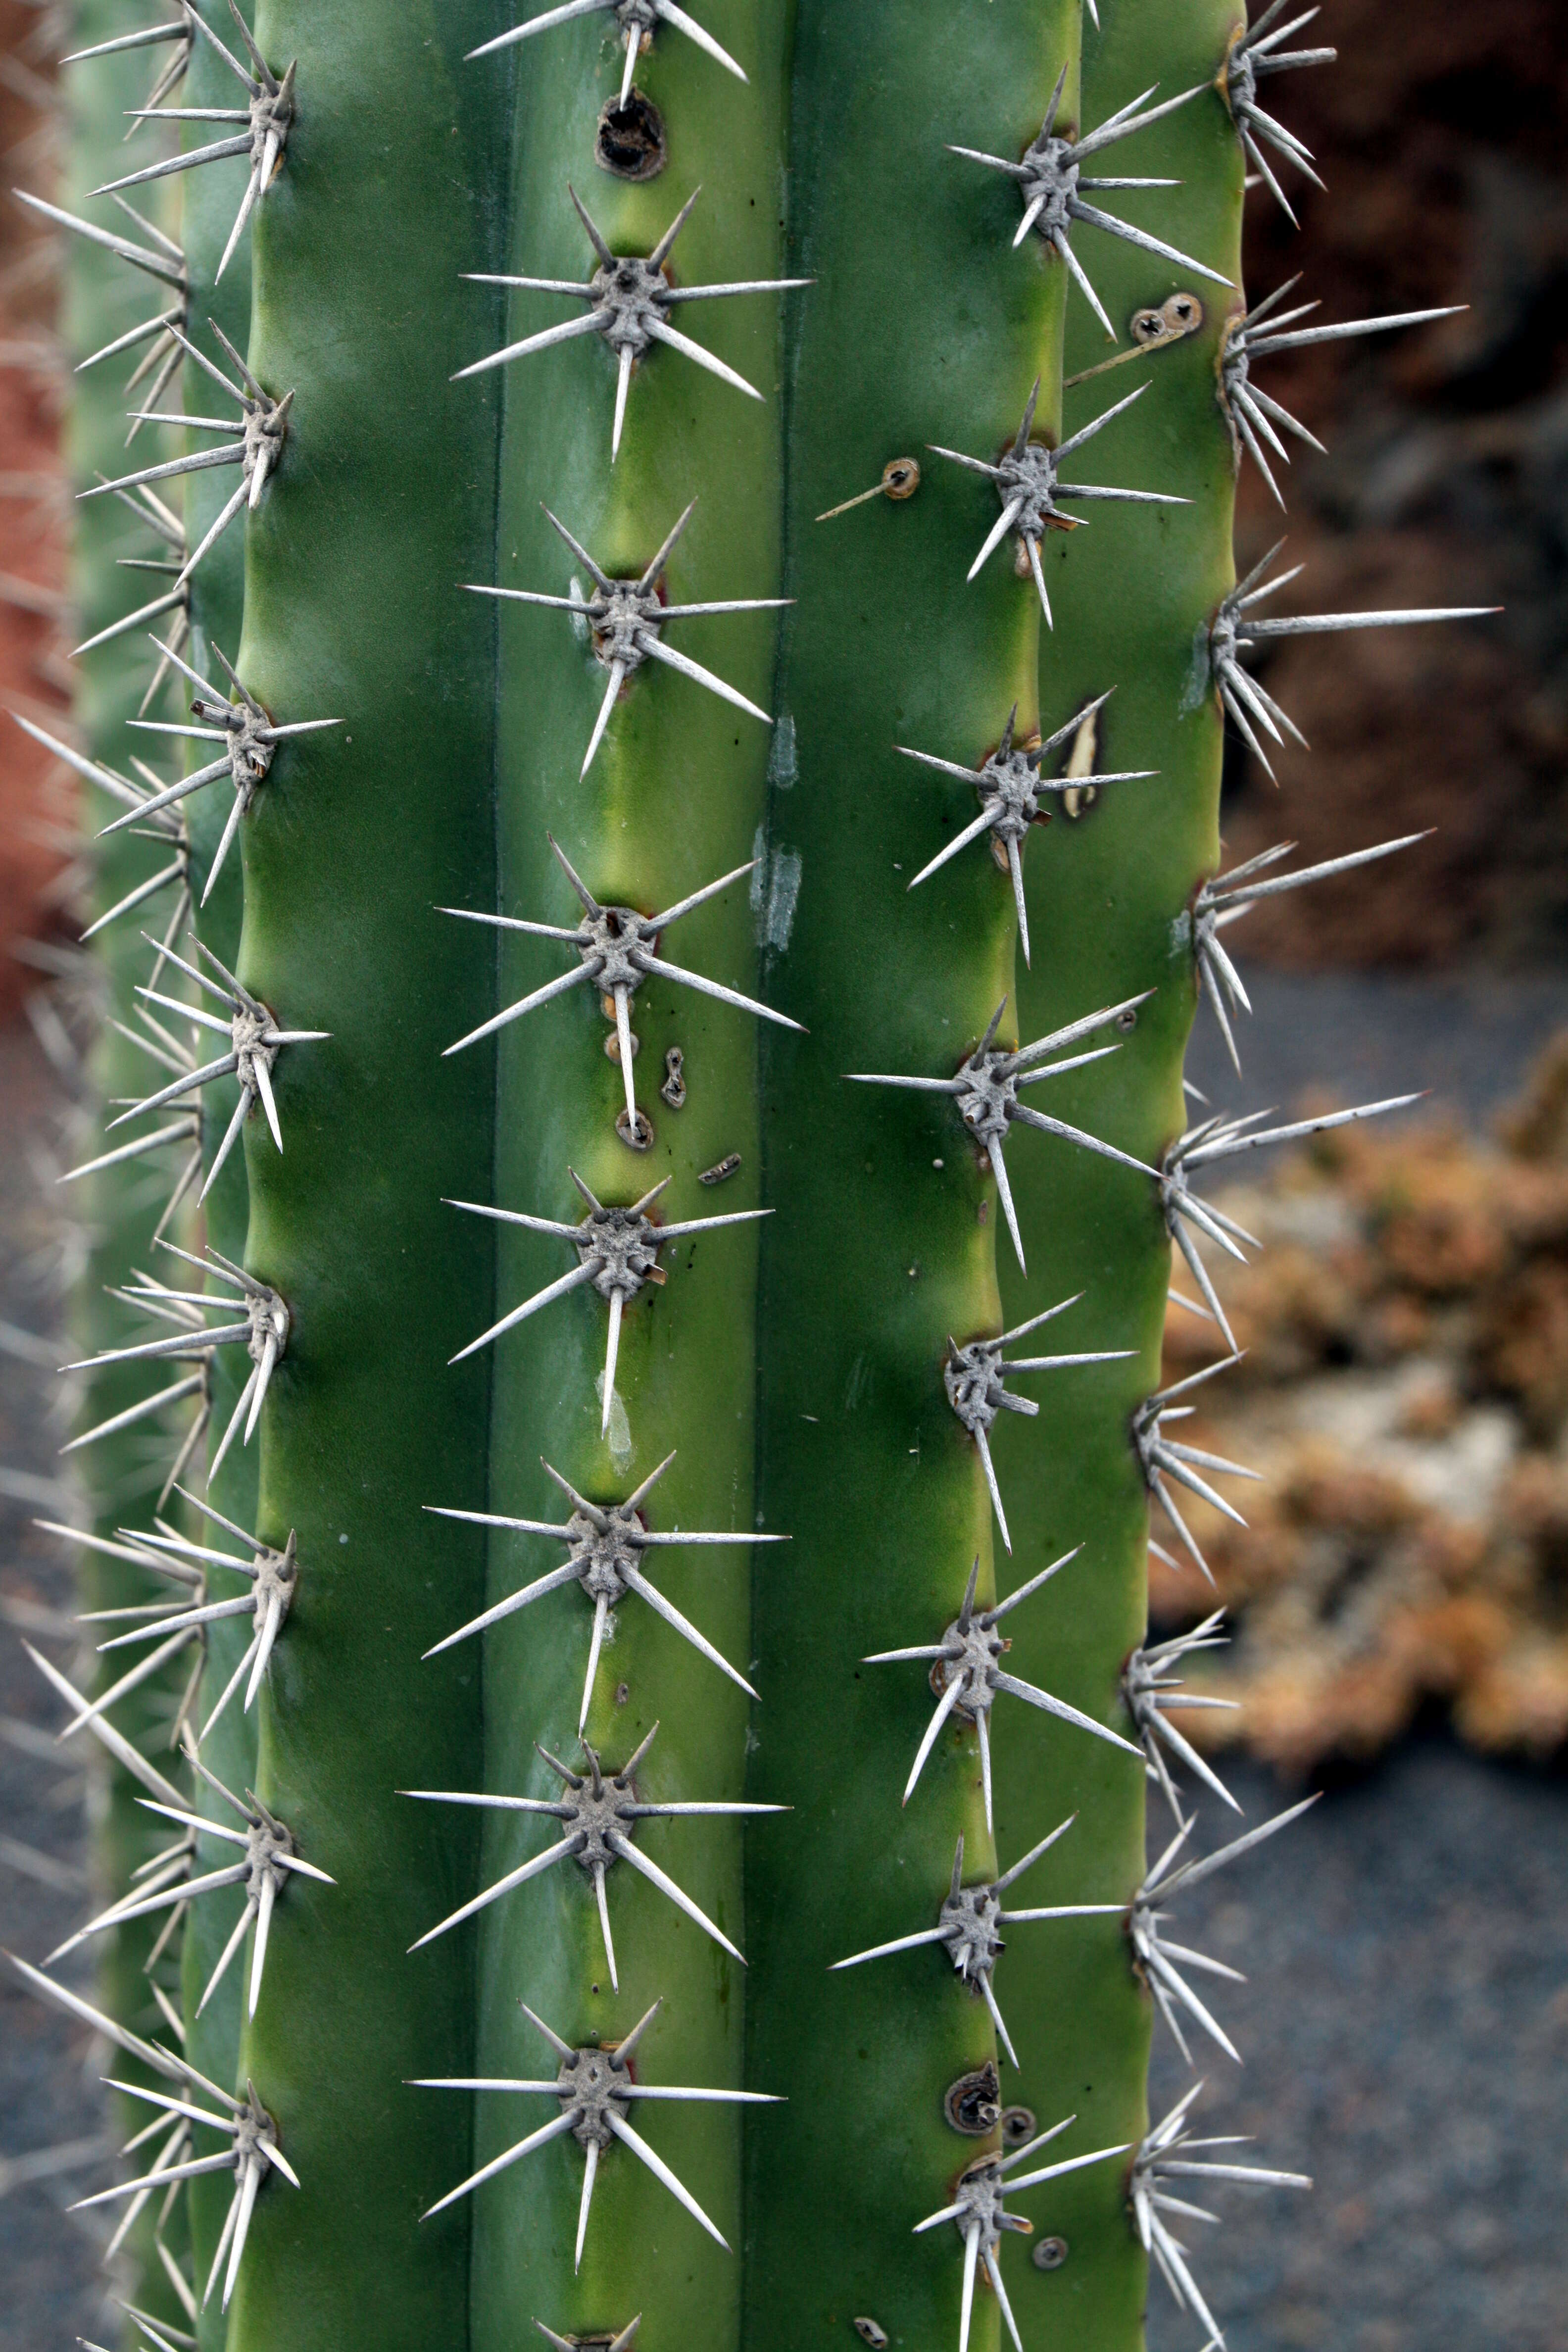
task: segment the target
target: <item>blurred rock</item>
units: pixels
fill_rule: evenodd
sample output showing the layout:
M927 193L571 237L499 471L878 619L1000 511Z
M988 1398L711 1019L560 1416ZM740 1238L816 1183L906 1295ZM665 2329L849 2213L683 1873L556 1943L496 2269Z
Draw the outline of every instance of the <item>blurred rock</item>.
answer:
M1258 1183L1225 1189L1226 1210L1267 1245L1247 1267L1208 1255L1243 1360L1209 1389L1190 1428L1196 1445L1261 1472L1265 1484L1245 1494L1222 1481L1247 1517L1240 1527L1193 1496L1190 1523L1232 1618L1236 1643L1203 1687L1240 1702L1234 1715L1206 1714L1183 1727L1214 1746L1241 1743L1289 1773L1376 1752L1436 1708L1474 1745L1551 1756L1568 1740L1568 1037L1544 1055L1531 1090L1487 1143L1443 1124L1339 1129ZM1213 1601L1193 1567L1176 1573L1154 1561L1152 1610L1162 1625L1194 1621ZM1178 1377L1215 1356L1214 1325L1176 1309L1167 1328L1167 1376Z

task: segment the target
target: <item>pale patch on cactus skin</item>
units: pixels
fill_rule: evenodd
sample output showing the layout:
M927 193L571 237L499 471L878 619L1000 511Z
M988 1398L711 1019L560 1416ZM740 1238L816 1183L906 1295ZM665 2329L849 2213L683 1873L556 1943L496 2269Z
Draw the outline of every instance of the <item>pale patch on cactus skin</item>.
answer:
M612 1391L605 1433L606 1441L612 1462L617 1472L624 1475L634 1458L634 1446L626 1402L617 1391ZM595 1394L602 1407L604 1402L604 1373L595 1375Z
M796 782L798 771L795 729L793 715L785 709L781 709L775 723L773 738L770 750L766 778L770 787L784 790L792 789Z
M762 949L782 954L789 946L802 877L801 854L786 848L769 849L763 826L758 826L753 844L753 868L751 894L756 941Z

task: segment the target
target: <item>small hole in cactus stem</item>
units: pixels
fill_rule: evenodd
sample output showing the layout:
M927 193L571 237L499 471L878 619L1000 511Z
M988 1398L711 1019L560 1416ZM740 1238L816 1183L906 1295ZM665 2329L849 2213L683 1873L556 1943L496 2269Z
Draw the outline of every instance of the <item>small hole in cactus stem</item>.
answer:
M629 1698L629 1686L625 1681L617 1685L615 1694L615 1702L616 1706L623 1706L626 1704Z
M1115 1024L1119 1031L1129 1034L1137 1027L1138 1015L1136 1008L1130 1008L1118 1015Z
M1014 2148L1023 2146L1036 2135L1037 2119L1033 2111L1020 2104L1005 2108L999 2120L1004 2144Z
M954 2130L970 2137L984 2137L995 2127L1001 2115L999 2077L994 2061L987 2060L982 2066L959 2077L943 2095L943 2110L947 2122Z
M1062 2265L1068 2258L1069 2249L1067 2240L1055 2236L1047 2236L1040 2241L1033 2250L1031 2259L1037 2268L1046 2271L1053 2270Z
M889 2339L887 2331L874 2319L865 2316L857 2316L852 2323L856 2332L865 2343L873 2347L873 2352L880 2352L889 2345Z
M633 1130L626 1110L623 1108L616 1116L616 1129L621 1140L636 1151L644 1152L651 1147L654 1139L654 1130L652 1123L646 1113L638 1109L637 1129Z
M1146 349L1156 349L1163 344L1193 333L1204 323L1204 306L1195 294L1184 290L1172 295L1162 306L1136 310L1130 320L1130 333L1133 341Z
M646 182L661 173L668 158L664 123L658 110L641 92L634 89L624 106L615 100L606 104L599 115L594 153L599 167L616 176L633 182Z

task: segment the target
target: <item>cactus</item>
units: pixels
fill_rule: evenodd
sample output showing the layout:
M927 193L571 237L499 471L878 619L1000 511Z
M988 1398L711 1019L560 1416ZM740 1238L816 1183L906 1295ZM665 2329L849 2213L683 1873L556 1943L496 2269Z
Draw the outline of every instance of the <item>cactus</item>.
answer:
M141 2058L189 2094L135 2093L191 2126L189 2316L203 2347L665 2345L1024 2344L1067 2322L1107 2350L1138 2341L1150 2261L1209 2336L1220 2334L1172 2225L1189 2179L1300 2180L1207 2157L1190 2094L1151 2126L1144 2085L1152 2013L1233 2051L1162 1919L1182 1885L1191 1783L1227 1794L1176 1724L1186 1643L1145 1648L1150 1504L1204 1574L1180 1499L1240 1470L1186 1444L1157 1365L1173 1242L1224 1345L1231 1337L1196 1242L1248 1243L1192 1185L1200 1169L1294 1131L1184 1115L1181 1060L1201 987L1232 1042L1246 987L1218 934L1258 892L1338 871L1214 878L1224 718L1260 758L1290 722L1246 663L1273 635L1448 614L1258 615L1285 578L1232 569L1235 473L1300 432L1250 371L1307 328L1239 289L1242 181L1311 162L1258 96L1273 72L1318 63L1275 5L1247 32L1219 0L1108 0L1103 26L1066 0L910 10L886 0L580 0L525 16L500 0L259 0L252 23L208 0L147 30L184 68L180 149L130 173L185 188L182 315L158 330L185 361L186 452L129 467L124 496L182 483L176 639L157 656L198 719L191 762L118 833L188 812L195 940L160 948L153 1002L212 1041L138 1103L142 1119L200 1094L205 1214L139 1298L205 1359L211 1486L136 1538L137 1567L204 1581L158 1628L205 1648L179 1785L153 1798L181 1837L185 2049ZM1145 1855L1148 1784L1174 1814L1175 1843ZM1237 1860L1292 1811L1197 1866Z

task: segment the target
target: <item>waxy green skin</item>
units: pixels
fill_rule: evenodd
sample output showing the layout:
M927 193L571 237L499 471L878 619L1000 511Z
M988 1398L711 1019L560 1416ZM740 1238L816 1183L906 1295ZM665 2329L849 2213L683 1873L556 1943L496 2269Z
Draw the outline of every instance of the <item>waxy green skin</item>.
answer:
M459 934L433 915L431 901L490 886L493 622L450 584L491 562L498 416L482 396L458 413L446 390L465 267L484 266L502 195L501 102L462 78L461 53L499 26L497 8L437 0L276 0L257 9L256 37L279 68L298 58L300 105L283 170L255 218L252 366L268 387L298 392L286 453L248 532L241 673L275 717L341 717L343 727L282 749L241 836L246 887L240 978L330 1039L279 1064L284 1156L256 1130L246 1137L251 1215L245 1263L285 1295L293 1326L262 1420L258 1532L277 1543L298 1529L300 1583L259 1704L259 1792L336 1886L291 1885L276 1916L260 2009L239 2050L304 2187L267 2183L228 2319L230 2347L459 2343L465 2328L467 2216L417 2219L468 2160L467 2111L404 2086L416 2074L466 2070L474 2040L463 1948L409 1960L405 1949L472 1875L471 1834L397 1796L399 1786L469 1785L480 1764L476 1676L436 1687L419 1653L481 1598L480 1543L421 1516L424 1502L481 1482L488 1381L482 1364L447 1376L444 1361L489 1313L490 1239L440 1208L443 1191L482 1189L489 1180L491 1089L486 1057L443 1065L440 1045L486 1011L489 993Z
M752 295L682 307L675 320L765 395L755 403L672 351L654 348L633 378L619 461L609 466L616 364L595 336L510 366L498 570L479 578L562 594L578 566L539 511L543 499L611 574L640 574L689 498L700 501L667 575L670 603L779 594L781 310L788 297ZM558 614L512 605L500 611L499 905L505 913L571 925L579 909L544 838L551 832L599 900L656 912L752 857L763 819L769 730L697 685L648 661L623 693L593 769L577 776L607 676ZM497 1342L489 1508L563 1524L571 1507L538 1468L542 1454L591 1497L620 1499L676 1448L645 1515L653 1529L748 1530L753 1523L752 1409L756 1226L738 1226L669 1247L663 1289L646 1288L626 1314L616 1383L627 1418L621 1445L598 1435L608 1309L584 1288ZM743 87L680 36L661 30L637 79L667 123L668 164L651 183L628 185L593 163L595 116L618 86L620 58L595 18L532 42L521 67L510 271L586 281L595 260L565 192L570 181L615 250L647 254L699 182L703 192L672 253L671 276L687 285L782 276L784 11L770 0L710 0L701 22L747 69ZM672 1222L754 1208L760 1176L754 1017L656 979L633 997L637 1096L656 1139L636 1154L614 1130L625 1097L596 994L582 988L503 1032L498 1055L496 1184L470 1197L574 1223L569 1163L605 1202L628 1202L668 1177L654 1213ZM741 2284L741 2112L731 2106L646 2105L631 2117L737 2250L723 2253L623 2147L608 2151L599 2175L580 2276L571 2265L584 2158L570 2137L527 2159L475 2198L473 2343L492 2352L533 2342L533 2315L562 2333L625 2325L640 2309L644 2352L714 2352L737 2341ZM517 2007L520 1997L574 2043L618 2039L656 1999L665 2005L637 2053L643 2082L734 2088L742 2084L743 1970L623 1862L606 1880L621 1990L610 1991L589 1875L569 1859L482 1915L477 2071L488 2075L551 2075L556 2063ZM748 1702L636 1596L627 1596L600 1668L586 1735L617 1768L657 1720L659 1736L637 1782L645 1800L737 1801L744 1791ZM573 1759L593 1610L575 1585L546 1598L486 1636L486 1780L494 1791L555 1793L531 1742ZM752 1675L747 1547L654 1550L650 1578L742 1673ZM740 1823L711 1818L641 1827L637 1843L743 1950ZM753 996L759 992L752 887L746 878L672 929L661 950L674 961ZM670 644L770 709L777 615L766 613L672 625ZM497 1314L571 1269L563 1244L502 1228L498 1251ZM562 1560L558 1544L500 1534L490 1548L491 1602ZM564 970L572 950L512 938L500 955L500 1006ZM554 1824L486 1816L481 1885L551 1842ZM550 2119L547 2101L480 2099L476 2164ZM577 304L524 293L488 344L475 306L464 361L577 312ZM683 1052L686 1107L671 1109L659 1092L668 1046ZM791 1582L799 1545L760 1550L758 1578ZM426 1669L437 1689L477 1663L477 1643ZM429 1500L484 1508L483 1487L447 1485ZM696 1177L738 1151L740 1171L710 1189ZM763 2134L781 2109L752 2111Z
M1001 550L970 586L963 576L998 511L991 485L927 452L932 441L989 457L1014 436L1035 375L1044 379L1036 433L1051 434L1059 370L1063 273L1008 247L1018 213L1010 183L943 152L943 142L1019 152L1038 127L1064 59L1076 64L1077 9L1011 5L924 12L917 32L899 7L803 5L796 16L791 258L820 279L804 314L789 415L789 617L779 694L795 724L799 774L770 803L772 842L803 861L794 937L771 974L775 1001L811 1026L810 1040L768 1040L763 1101L769 1205L761 1303L761 1507L795 1530L791 1580L758 1578L755 1613L760 1691L752 1786L784 1789L796 1810L749 1853L749 2080L787 2090L791 2104L747 2136L747 2347L845 2340L860 2315L908 2345L957 2342L963 2244L952 2229L911 2236L968 2163L999 2143L960 2137L943 2119L943 2092L996 2052L991 2021L936 1947L828 1976L831 1961L935 1922L962 1831L968 1882L995 1875L973 1726L944 1730L904 1811L900 1796L935 1700L921 1665L861 1665L866 1652L940 1640L978 1553L983 1603L1021 1580L997 1547L977 1454L947 1405L941 1374L947 1340L999 1329L997 1197L949 1099L843 1084L850 1070L950 1076L1015 984L1015 920L1009 880L978 843L911 897L907 882L975 807L960 787L899 757L896 743L978 766L1018 701L1021 738L1035 725L1039 603ZM923 468L915 497L814 520L909 455ZM1069 1810L1043 1778L1025 1824L1012 1815L999 1841L1008 1861ZM1023 1611L1057 1633L1079 1601L1068 1574ZM1029 1710L1005 1697L995 1711L994 1752L1010 1756ZM987 2289L976 2298L973 2343L996 2342L997 2304ZM1059 1955L1076 1923L1022 1928ZM1041 2022L1006 1998L1003 2011L1026 2045ZM1058 1169L1072 1147L1030 1135L1009 1165L1037 1145ZM1117 516L1105 530L1131 541L1140 524ZM1019 1038L1010 1001L999 1039ZM1092 2147L1080 2126L1062 2151ZM1085 1702L1108 1717L1109 1686Z
M259 208L252 366L297 397L290 438L247 529L240 671L278 719L337 715L342 729L283 749L243 828L242 979L291 1024L333 1034L283 1058L284 1156L257 1120L208 1231L288 1300L289 1349L248 1455L235 1453L215 1500L267 1538L298 1529L301 1585L255 1715L234 1711L208 1759L237 1787L252 1775L334 1888L294 1883L279 1906L254 2023L239 2023L241 1969L202 2021L197 2063L254 2081L304 2186L263 2190L227 2328L207 2314L202 2343L241 2352L437 2344L521 2352L535 2318L591 2335L645 2313L638 2352L795 2352L864 2314L897 2342L955 2343L963 2254L956 2232L910 2233L995 2143L955 2134L942 2095L998 2054L940 1948L843 1973L851 1950L934 1924L962 1832L969 1883L1004 1867L1076 1808L1076 1828L1017 1891L1026 1903L1124 1901L1142 1874L1142 1777L1135 1761L1003 1697L994 1717L996 1836L987 1835L973 1729L950 1726L905 1811L899 1797L935 1698L921 1665L865 1666L866 1651L936 1640L980 1557L980 1601L1003 1595L1077 1541L1084 1550L1010 1621L1007 1665L1124 1730L1116 1681L1144 1617L1144 1500L1127 1415L1156 1379L1168 1253L1149 1180L1017 1129L1008 1162L1030 1258L1020 1279L981 1163L948 1100L847 1086L851 1069L946 1076L998 1004L1023 1041L1146 986L1158 991L1112 1061L1030 1098L1151 1160L1180 1125L1191 951L1179 919L1214 851L1218 721L1207 702L1184 712L1194 637L1227 583L1231 458L1213 375L1222 297L1194 340L1068 395L1071 430L1147 373L1146 402L1095 445L1089 479L1181 492L1181 511L1096 507L1092 529L1047 541L1056 635L1000 550L972 586L963 576L995 513L994 493L930 453L931 440L988 456L1010 439L1036 374L1038 436L1057 438L1065 306L1073 365L1106 348L1036 240L1013 250L1011 184L942 152L946 139L1005 153L1026 145L1065 58L1076 100L1078 13L1065 0L969 0L913 30L891 0L708 0L702 21L748 67L744 89L679 37L661 31L637 82L665 113L670 160L642 187L591 163L594 122L619 65L597 21L462 64L513 13L498 0L260 0L257 36L277 68L300 58L300 110L282 174ZM615 1769L657 1721L637 1794L657 1801L742 1795L795 1810L750 1825L644 1824L637 1841L743 1948L745 1973L624 1864L610 1879L621 1988L611 1992L589 1880L573 1861L410 1958L405 1948L554 1828L413 1802L405 1788L554 1795L534 1739L573 1759L591 1611L566 1587L479 1641L422 1664L421 1652L561 1558L559 1547L425 1517L426 1505L564 1519L541 1454L590 1496L623 1497L670 1451L652 1528L761 1528L795 1539L650 1556L652 1578L756 1684L742 1696L631 1596L605 1648L586 1732ZM1117 1919L1037 1923L1009 1934L996 1990L1023 2060L1004 2101L1025 2100L1042 2126L1077 2114L1052 2156L1134 2139L1144 2126L1145 2001ZM636 1155L615 1135L620 1072L587 990L447 1061L440 1049L563 966L563 951L435 914L433 902L572 923L576 905L549 853L548 830L601 899L654 911L760 851L766 860L665 944L673 960L753 993L809 1024L805 1038L657 981L634 1000L637 1099L656 1129ZM569 177L612 244L646 252L700 180L676 282L811 273L805 295L740 297L678 320L759 386L762 405L656 349L632 384L625 441L609 468L613 362L596 340L448 384L464 363L575 307L461 285L462 270L587 277ZM612 2042L662 2000L637 2059L651 2082L780 2095L772 2109L647 2108L633 2116L731 2241L721 2253L624 2148L601 2171L581 2274L572 2271L582 2152L569 2139L422 2226L417 2215L474 2168L550 2117L541 2101L405 2087L414 2075L547 2075L554 2063L517 2001L572 2039ZM640 571L690 495L701 500L668 572L670 601L780 593L798 598L780 653L773 615L676 625L671 641L775 713L772 736L692 683L650 665L633 677L587 780L578 780L605 675L560 615L460 596L460 582L564 591L576 566L538 510L545 499L609 571ZM1111 687L1100 768L1151 765L1026 851L1035 970L1017 958L1007 877L982 840L910 898L906 881L973 812L957 782L900 759L897 743L978 765L1017 702L1021 735ZM561 1244L470 1218L441 1196L575 1220L571 1164L606 1202L665 1178L673 1220L766 1203L775 1213L668 1252L625 1321L616 1384L625 1417L599 1436L606 1309L591 1291L552 1305L486 1353L448 1367L477 1333L573 1263ZM1009 2293L1027 2343L1068 2324L1090 2352L1138 2343L1144 2268L1125 2210L1125 2160L1026 2193L1016 2206L1070 2259L1043 2274L1004 2242ZM1084 1288L1042 1345L1131 1348L1128 1361L1021 1381L1043 1411L1003 1419L995 1455L1016 1549L1002 1552L973 1447L942 1392L948 1338L986 1334ZM1240 164L1217 98L1129 143L1124 168L1172 172L1186 191L1112 202L1225 268L1236 260ZM1160 72L1163 96L1214 72L1230 19L1204 0L1172 27L1152 0L1112 0L1080 119L1094 123ZM1090 230L1074 246L1118 320L1184 282ZM208 270L237 195L231 170L188 192L187 234ZM207 562L197 625L231 650L238 532ZM813 519L916 455L916 497ZM199 2284L230 2187L220 2176L195 2206ZM224 1906L193 1923L188 1996L204 1983ZM204 932L230 961L235 905L220 892ZM996 2298L976 2299L974 2352L994 2352ZM679 1045L688 1097L675 1111L658 1090ZM198 803L198 843L226 814L226 786ZM733 1151L741 1171L721 1188L695 1179Z
M1064 1079L1050 1108L1152 1165L1184 1125L1180 1070L1194 1003L1186 907L1216 857L1222 728L1213 694L1191 695L1195 643L1231 580L1234 458L1215 393L1222 322L1241 297L1103 234L1079 227L1073 243L1127 349L1129 319L1179 289L1196 293L1205 314L1199 332L1066 394L1068 430L1146 379L1144 398L1094 445L1091 479L1179 494L1191 505L1146 510L1123 530L1105 506L1089 509L1094 528L1054 543L1046 566L1058 626L1041 648L1043 723L1054 729L1092 695L1116 688L1100 719L1099 769L1158 769L1157 780L1106 786L1084 816L1036 832L1025 861L1035 969L1018 976L1024 1033L1037 1035L1086 1004L1155 990L1117 1057ZM1146 1626L1147 1496L1127 1433L1131 1412L1157 1386L1171 1254L1152 1181L1079 1155L1025 1151L1010 1161L1030 1264L1027 1283L1005 1255L1001 1287L1008 1324L1075 1290L1089 1294L1062 1332L1089 1318L1092 1345L1136 1349L1132 1361L1041 1381L1041 1417L998 1431L995 1456L1022 1577L1087 1538L1056 1617L1018 1612L1015 1669L1086 1708L1100 1708ZM997 1972L1005 2000L1032 2019L1017 2094L1043 2120L1073 2110L1093 2118L1094 2145L1137 2137L1143 2128L1151 2000L1130 1969L1123 1923L1109 1917L1062 1934L1018 1932ZM1005 1853L1027 1842L1042 1774L1080 1811L1079 1825L1033 1876L1031 1901L1126 1901L1144 1874L1143 1787L1121 1759L1032 1717L998 1764L998 1833ZM1054 2186L1039 2225L1068 2240L1069 2259L1044 2275L1020 2263L1019 2322L1028 2342L1066 2328L1094 2352L1138 2346L1146 2280L1124 2204L1124 2168L1107 2166ZM1112 150L1115 170L1179 178L1178 189L1119 193L1107 206L1238 281L1243 161L1223 100L1206 87L1187 106ZM1239 14L1226 0L1197 0L1175 12L1159 0L1113 0L1098 36L1086 23L1081 124L1091 127L1158 79L1158 99L1213 79ZM1068 301L1067 373L1111 355L1101 329L1076 291Z
M247 349L250 315L250 236L247 228L220 283L213 280L247 180L243 159L198 167L180 176L181 240L185 255L193 341L231 376L234 373L208 325L214 319L239 352ZM181 1955L188 2056L200 2072L228 2087L236 2082L248 1955L238 1955L206 2008L196 2014L208 1979L240 1914L245 1893L239 1888L205 1895L187 1913ZM186 661L221 688L226 682L210 650L216 642L233 660L240 645L244 601L245 530L237 523L209 551L190 583L192 636ZM242 1262L249 1212L244 1150L232 1150L202 1210L174 1237L191 1249L203 1238L233 1262ZM242 860L232 846L211 897L192 917L196 936L233 971L239 953L243 897ZM256 1780L256 1717L236 1697L203 1744L203 1761L239 1796ZM195 1488L238 1527L255 1528L260 1448L232 1444L213 1483ZM188 2194L196 2292L205 2284L232 2193L232 2176L220 2174L193 2180ZM232 802L229 787L222 780L186 801L195 893L199 902ZM247 1617L216 1622L208 1632L198 1727L205 1721L237 1667L254 1627ZM196 41L181 89L164 103L226 108L235 104L238 84L207 42ZM232 469L212 469L184 478L183 509L188 547L198 544L235 487ZM218 1349L213 1373L213 1415L203 1454L209 1460L226 1428L250 1362L244 1349ZM204 1167L209 1170L238 1097L237 1080L220 1080L202 1089ZM226 414L218 386L189 360L162 404L204 415ZM231 48L238 37L226 0L198 0L205 19ZM237 1817L204 1781L195 1790L193 1810L232 1829ZM221 2347L226 2322L216 2293L197 2323L206 2352ZM184 1529L196 1540L235 1552L234 1539L187 1511ZM208 1840L198 1848L197 1871L221 1868L236 1851L224 1841ZM193 688L180 677L167 697L168 715L185 724ZM209 1575L213 1598L237 1592L240 1580L216 1568ZM213 134L212 125L184 125L184 144L193 148ZM205 743L186 745L186 772L205 762ZM216 2136L200 2133L200 2153L217 2153ZM196 446L210 446L216 436L191 436ZM188 943L175 945L193 961Z

